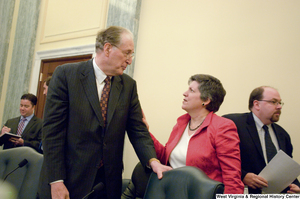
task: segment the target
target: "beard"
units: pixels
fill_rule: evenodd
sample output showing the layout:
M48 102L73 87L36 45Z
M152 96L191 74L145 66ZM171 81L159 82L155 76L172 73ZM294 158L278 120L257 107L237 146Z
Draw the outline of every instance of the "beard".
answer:
M280 117L281 111L279 111L275 112L272 116L271 119L270 119L272 123L277 122L278 122Z

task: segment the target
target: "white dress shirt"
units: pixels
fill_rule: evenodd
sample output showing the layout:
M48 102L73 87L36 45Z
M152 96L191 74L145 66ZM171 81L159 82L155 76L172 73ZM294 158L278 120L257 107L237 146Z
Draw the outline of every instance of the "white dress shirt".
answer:
M264 125L258 117L253 113L252 112L256 126L260 141L262 148L263 153L266 164L268 164L266 151L265 140L265 132L263 128L262 128ZM274 131L271 124L270 124L266 126L268 126L268 128L271 139L274 144L275 147L278 152L279 148L279 145Z

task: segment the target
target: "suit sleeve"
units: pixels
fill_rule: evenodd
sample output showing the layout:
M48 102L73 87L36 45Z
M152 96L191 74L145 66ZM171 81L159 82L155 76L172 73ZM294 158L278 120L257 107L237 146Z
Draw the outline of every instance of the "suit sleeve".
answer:
M156 139L152 133L150 133L152 140L153 140L156 153L158 159L164 164L166 164L164 160L165 160L165 146L164 146Z
M2 146L4 144L3 141L0 140L0 146ZM7 126L7 121L1 129L2 132L2 128L5 126ZM0 133L1 135L1 131Z
M237 125L241 123L237 121L239 120L235 117L235 116L231 114L226 114L228 115L223 115L222 117L229 119L233 121L239 130L239 125ZM248 172L249 171L244 170L242 166L241 171L241 179L243 180L245 176ZM242 154L241 156L241 161L242 159ZM240 138L239 138L240 140L242 139ZM243 152L241 151L240 151L241 153ZM241 145L241 140L240 143Z
M244 186L241 180L241 162L240 158L239 139L236 127L232 121L225 119L219 127L216 136L215 141L217 156L219 160L220 164L222 170L223 182L225 186L225 190L224 193L243 193Z
M61 180L66 178L65 158L65 152L64 147L66 140L66 133L68 121L68 109L69 105L67 83L65 73L62 67L58 66L55 70L48 88L47 100L46 101L44 113L43 132L43 139L42 137L45 166L47 164L47 173L49 173L49 183L57 180Z
M3 125L6 126L9 128L11 128L11 129L10 133L17 134L17 128L19 121L19 119L15 118L7 120L5 124ZM15 147L12 143L8 142L10 143L6 142L1 142L0 140L0 146L4 145L3 149L4 148L11 148Z
M137 155L143 166L146 166L148 162L151 158L156 158L156 155L154 145L146 126L143 122L142 119L142 113L140 104L137 93L137 89L135 81L134 82L131 95L130 106L128 116L128 120L126 129L127 131L128 136L134 148Z

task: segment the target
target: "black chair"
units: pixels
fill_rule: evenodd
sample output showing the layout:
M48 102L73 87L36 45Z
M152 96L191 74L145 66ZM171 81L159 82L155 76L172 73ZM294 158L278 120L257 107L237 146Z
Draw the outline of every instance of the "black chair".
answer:
M156 173L152 173L149 180L144 197L144 199L212 199L216 198L216 194L223 194L224 190L224 186L223 183L208 178L206 174L201 170L195 167L187 166L168 171L163 173L163 177L160 181L157 177Z
M135 167L132 174L131 179L124 189L122 194L121 199L142 199L144 195L146 187L147 187L148 180L150 176L152 171L150 169L148 170L145 169L140 162L135 166ZM123 183L124 185L124 181L123 179Z
M17 168L20 162L25 159L29 162L26 165L16 170L7 177L5 181L9 183L15 187L18 194L18 199L23 199L36 198L37 189L39 180L40 172L42 166L43 160L43 155L39 153L35 150L29 147L20 147L9 149L4 150L0 150L0 179L4 179L10 172Z

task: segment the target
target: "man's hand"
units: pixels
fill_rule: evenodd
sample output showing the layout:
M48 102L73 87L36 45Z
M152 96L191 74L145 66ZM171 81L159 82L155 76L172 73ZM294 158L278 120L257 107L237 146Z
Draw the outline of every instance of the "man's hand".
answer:
M295 184L290 184L289 187L290 189L286 192L292 194L300 193L300 188Z
M6 127L8 126L3 126L2 131L1 129L1 134L0 135L4 134L4 133L12 131L11 130L11 128Z
M55 183L51 183L51 193L52 199L70 199L68 190L67 189L63 182L53 182Z
M249 187L253 189L262 189L264 187L268 187L268 182L263 178L253 173L247 173L243 180L243 183Z
M151 161L150 165L154 173L155 171L156 175L157 173L158 179L162 179L163 175L163 172L168 171L173 169L169 166L162 165L162 164L157 161Z
M24 140L22 138L18 138L12 137L8 140L11 142L16 146L23 146L24 144Z
M15 146L23 146L24 144L24 140L21 138L19 138L14 141Z

